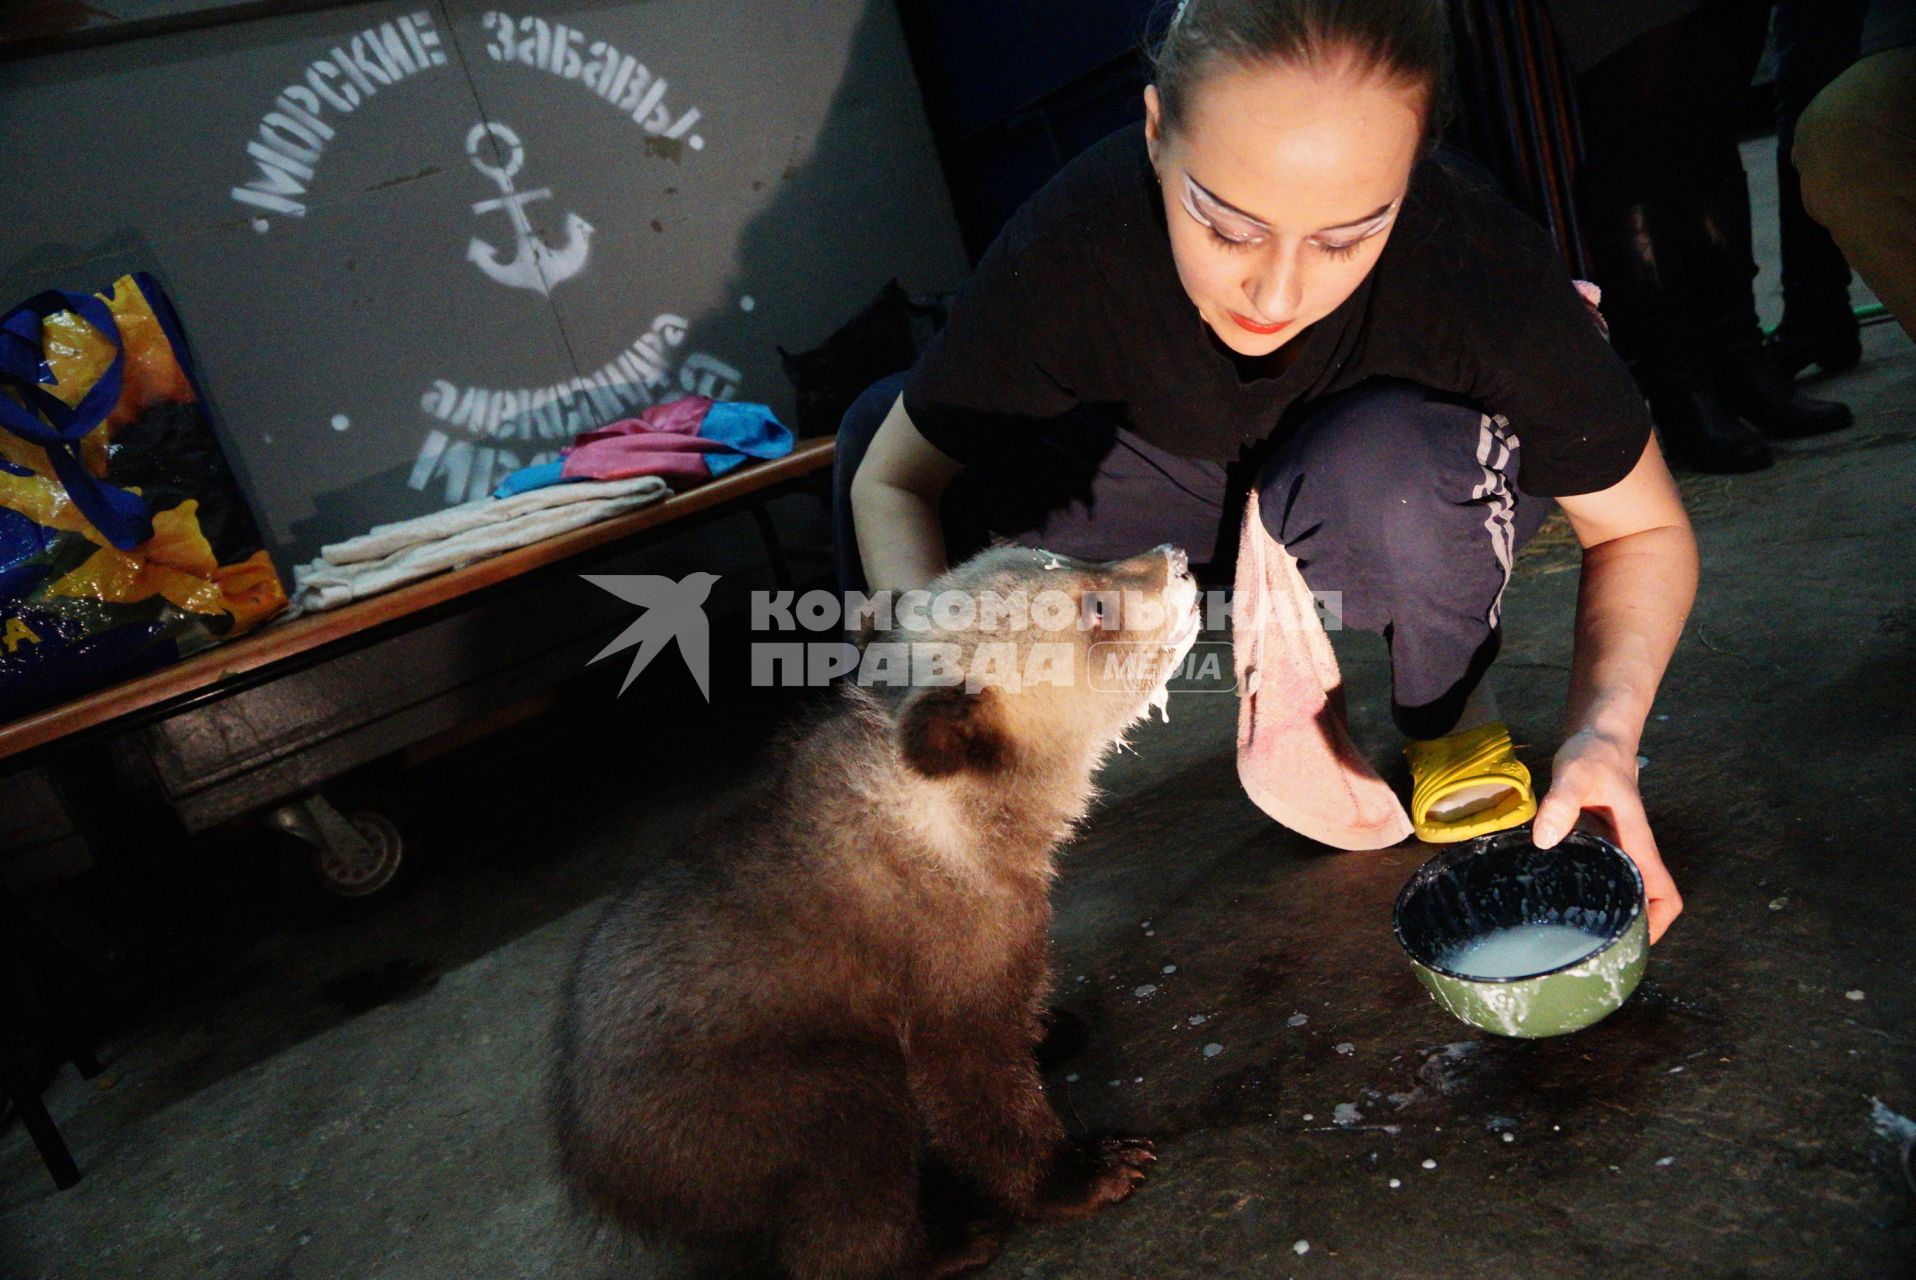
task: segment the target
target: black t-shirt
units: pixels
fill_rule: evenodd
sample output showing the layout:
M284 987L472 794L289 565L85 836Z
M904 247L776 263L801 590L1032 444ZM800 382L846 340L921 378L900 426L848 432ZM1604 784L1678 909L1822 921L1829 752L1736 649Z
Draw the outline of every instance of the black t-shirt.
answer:
M913 425L939 450L968 465L989 456L997 432L1021 430L1088 406L1148 441L1182 456L1227 462L1281 431L1315 400L1377 376L1408 379L1506 417L1521 445L1519 486L1531 494L1555 496L1606 489L1631 471L1651 430L1647 411L1630 376L1594 324L1544 230L1476 179L1437 158L1420 163L1380 258L1364 281L1337 310L1300 333L1271 359L1237 357L1211 333L1179 281L1141 123L1112 133L1068 164L1007 223L953 303L948 324L915 365L903 393Z

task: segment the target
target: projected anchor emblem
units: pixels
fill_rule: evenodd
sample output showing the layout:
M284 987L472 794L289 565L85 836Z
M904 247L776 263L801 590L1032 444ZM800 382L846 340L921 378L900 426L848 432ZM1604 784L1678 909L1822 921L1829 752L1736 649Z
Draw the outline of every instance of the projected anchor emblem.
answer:
M575 212L565 215L567 241L561 249L548 246L534 232L523 205L553 196L549 188L517 192L513 179L524 163L524 147L515 132L503 123L485 122L471 129L465 145L473 166L498 184L502 196L473 204L475 216L503 210L511 221L517 239L513 256L502 261L500 249L476 236L470 241L466 257L491 279L505 285L548 294L555 285L579 273L586 264L593 227ZM488 163L483 150L487 136L496 138L505 163L498 166Z

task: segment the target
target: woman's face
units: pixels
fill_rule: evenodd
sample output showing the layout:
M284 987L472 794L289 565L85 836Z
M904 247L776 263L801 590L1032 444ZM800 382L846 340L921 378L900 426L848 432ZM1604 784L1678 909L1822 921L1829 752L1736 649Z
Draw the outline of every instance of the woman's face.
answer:
M1183 286L1206 323L1230 349L1248 356L1267 355L1343 303L1370 271L1388 238L1424 137L1424 93L1344 62L1312 68L1273 64L1218 69L1198 83L1175 133L1163 134L1156 86L1146 88L1147 140L1161 184L1173 256Z

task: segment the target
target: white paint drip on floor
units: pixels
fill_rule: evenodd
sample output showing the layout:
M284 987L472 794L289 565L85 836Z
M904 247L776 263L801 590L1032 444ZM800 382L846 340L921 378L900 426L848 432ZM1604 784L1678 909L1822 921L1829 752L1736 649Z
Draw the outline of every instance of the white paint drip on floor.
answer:
M1870 1126L1881 1136L1899 1144L1916 1143L1916 1121L1893 1110L1876 1097L1870 1096L1871 1109Z

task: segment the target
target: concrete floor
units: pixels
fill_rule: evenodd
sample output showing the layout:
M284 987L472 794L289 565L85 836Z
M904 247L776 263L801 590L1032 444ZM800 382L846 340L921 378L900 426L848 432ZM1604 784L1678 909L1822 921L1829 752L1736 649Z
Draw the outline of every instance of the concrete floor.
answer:
M1158 1276L1883 1278L1916 1275L1916 1212L1887 1111L1916 1116L1916 865L1908 840L1916 764L1916 348L1887 324L1866 330L1864 366L1825 385L1858 410L1850 432L1785 447L1771 472L1687 482L1703 550L1703 589L1645 738L1644 795L1687 905L1629 1006L1583 1034L1531 1044L1484 1036L1451 1019L1418 986L1388 931L1392 897L1427 849L1333 855L1275 828L1237 789L1231 759L1233 697L1186 693L1106 773L1107 795L1057 889L1062 995L1095 1023L1091 1045L1050 1079L1066 1122L1159 1134L1163 1159L1136 1198L1080 1226L1022 1231L987 1275ZM64 1071L48 1098L87 1175L76 1190L55 1194L18 1127L0 1133L0 1277L197 1278L628 1277L649 1272L599 1253L562 1218L536 1101L560 971L604 895L703 812L754 785L739 744L757 740L766 707L737 705L705 718L629 711L593 726L534 724L418 770L412 791L438 852L415 878L349 912L289 911L252 849L219 847L180 867L151 914L167 923L150 966L158 995L104 1052L109 1074L91 1083ZM1532 555L1508 593L1500 694L1533 770L1548 767L1567 673L1574 556ZM1356 735L1396 778L1380 641L1341 636Z

